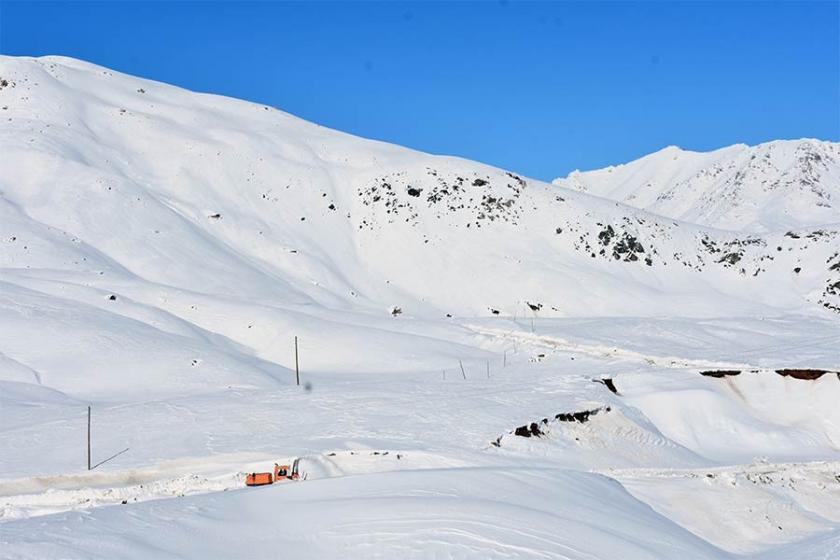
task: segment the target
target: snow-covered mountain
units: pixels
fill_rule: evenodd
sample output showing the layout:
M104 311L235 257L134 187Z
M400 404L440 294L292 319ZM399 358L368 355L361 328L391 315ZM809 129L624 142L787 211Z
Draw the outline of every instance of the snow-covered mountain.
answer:
M91 557L234 557L247 541L255 557L297 557L733 558L741 553L782 557L819 554L840 542L840 521L830 504L837 499L838 391L840 285L837 144L787 141L696 155L669 149L625 166L571 176L552 185L464 159L431 155L326 129L266 106L186 90L121 74L71 58L0 58L0 543L12 558ZM241 492L242 474L300 456L309 481ZM94 404L94 452L100 460L129 448L92 473L81 470L86 406ZM810 381L774 372L784 368L827 370ZM295 336L304 384L295 386Z
M720 233L666 219L461 159L431 156L330 131L267 107L192 93L64 59L4 59L3 150L6 171L2 180L4 265L18 270L56 269L87 276L106 292L113 276L195 289L198 270L203 291L232 294L247 286L250 295L290 303L380 309L398 305L407 314L436 317L450 314L524 313L535 303L547 315L659 313L663 307L650 300L682 306L687 314L715 314L707 293L724 294L718 301L729 310L732 303L802 309L806 301L830 301L828 260L838 230L805 226L764 235ZM699 298L688 297L684 285L692 283Z
M553 184L614 200L664 216L709 227L742 232L769 232L820 226L840 223L840 144L810 139L774 141L754 146L740 144L705 153L688 151L672 146L629 163L586 172L575 171L565 178L556 179Z

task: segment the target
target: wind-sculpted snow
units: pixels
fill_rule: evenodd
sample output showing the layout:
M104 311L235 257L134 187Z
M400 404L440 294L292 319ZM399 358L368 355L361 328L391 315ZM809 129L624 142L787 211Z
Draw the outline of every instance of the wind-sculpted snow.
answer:
M66 58L0 58L0 556L12 558L278 558L731 558L733 554L831 550L839 522L829 511L837 496L832 476L840 440L836 407L840 377L806 373L839 369L840 219L834 214L836 145L811 141L731 148L703 157L670 150L633 164L551 185L476 162L426 154L329 130L267 106L191 92ZM244 475L299 456L305 480L244 490ZM92 405L93 471L86 471L86 406ZM739 371L739 375L703 376L710 371Z

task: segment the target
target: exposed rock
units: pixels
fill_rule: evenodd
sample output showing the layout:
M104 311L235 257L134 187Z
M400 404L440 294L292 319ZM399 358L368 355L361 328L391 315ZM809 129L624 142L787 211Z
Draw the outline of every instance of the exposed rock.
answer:
M611 392L617 395L620 394L617 389L612 378L603 378L599 379L592 380L598 383L605 385Z
M610 225L609 225L597 235L602 245L607 246L615 236L615 232L614 228Z
M704 376L716 378L721 378L729 376L737 376L742 372L739 370L709 370L707 371L701 371L700 374Z
M816 369L780 369L775 372L780 375L802 380L815 380L830 372L826 370Z
M575 422L584 423L589 421L590 417L596 415L601 411L608 412L612 409L608 405L607 407L569 413L562 413L555 415L555 419L562 422Z
M611 411L611 407L605 406L594 409L574 412L556 414L553 421L584 423L589 421L591 417L603 412L604 413ZM550 423L549 418L544 418L538 422L533 422L519 427L508 433L515 436L528 438L535 437L541 437L548 434L540 425L548 427ZM493 447L501 447L502 440L506 436L499 436L496 440L490 442Z
M532 437L539 437L543 435L543 433L537 423L532 423L529 425L524 425L519 427L514 430L514 435L527 438Z

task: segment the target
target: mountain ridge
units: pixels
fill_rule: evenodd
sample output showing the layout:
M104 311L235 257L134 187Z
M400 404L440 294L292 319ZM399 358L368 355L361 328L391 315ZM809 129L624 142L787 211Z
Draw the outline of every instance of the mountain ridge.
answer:
M182 90L65 58L21 59L0 57L0 77L8 83L0 92L0 155L5 172L0 179L0 280L15 297L5 301L4 313L22 318L5 324L5 333L15 344L6 353L10 360L40 372L55 367L66 348L61 329L81 329L91 336L78 352L112 354L101 347L110 330L135 332L138 319L153 343L182 356L183 340L165 341L173 329L199 347L219 340L233 362L252 364L254 381L264 377L268 362L290 365L286 351L276 348L276 340L297 324L314 334L327 328L342 341L331 355L317 356L316 367L335 368L337 362L359 363L351 348L379 319L397 312L422 322L451 317L567 317L662 316L677 310L684 316L814 314L840 310L838 229L809 227L763 234L720 231L663 217L633 207L458 158L435 156L332 131L262 105ZM54 297L61 316L50 315L53 356L36 353L26 343L25 308L47 306ZM26 376L18 365L8 365L15 380ZM416 361L404 347L405 368ZM106 372L104 362L88 367Z
M628 163L585 172L575 171L564 178L554 179L553 184L586 192L628 204L667 217L682 219L699 225L727 230L758 233L837 224L840 218L840 143L804 138L795 140L776 140L752 146L737 144L706 152L690 151L671 146Z

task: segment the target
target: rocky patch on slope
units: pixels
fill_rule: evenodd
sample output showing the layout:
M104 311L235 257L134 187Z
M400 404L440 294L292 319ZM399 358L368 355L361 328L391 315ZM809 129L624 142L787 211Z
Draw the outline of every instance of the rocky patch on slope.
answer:
M802 380L816 380L827 374L836 374L840 380L840 372L828 370L811 368L785 368L773 370L750 370L750 373L769 373L772 371L781 376ZM710 377L719 379L741 375L742 370L706 370L699 373L703 376Z
M833 373L837 375L840 380L840 372L834 372L826 370L818 369L790 368L788 369L783 369L775 370L777 374L786 377L802 380L813 380L820 379L823 375Z
M611 406L602 406L593 409L571 412L564 412L556 414L553 419L544 418L537 422L533 422L520 426L491 442L491 445L495 447L501 447L503 439L508 436L513 436L526 438L537 437L541 437L550 433L550 427L552 423L569 422L586 423L592 417L602 413L607 413L611 411Z
M475 173L454 173L441 171L427 167L424 175L411 175L405 172L397 172L375 178L370 184L356 189L363 205L372 209L380 208L384 210L384 224L380 224L380 216L374 210L359 224L358 229L373 229L378 225L384 225L402 221L413 226L419 225L422 213L431 218L457 217L465 227L481 228L485 223L496 221L517 224L522 215L519 199L527 185L525 180L510 172L479 176ZM422 212L420 208L424 208L431 213Z

